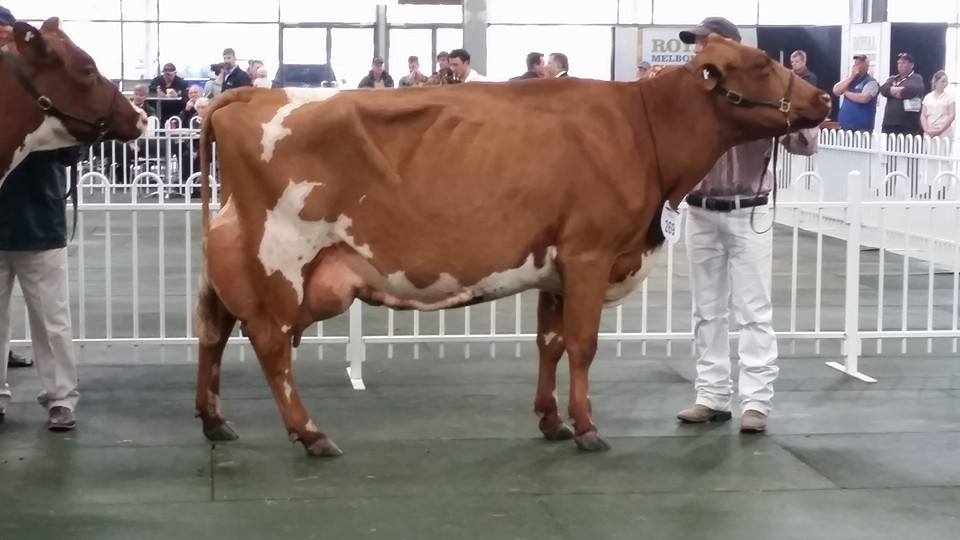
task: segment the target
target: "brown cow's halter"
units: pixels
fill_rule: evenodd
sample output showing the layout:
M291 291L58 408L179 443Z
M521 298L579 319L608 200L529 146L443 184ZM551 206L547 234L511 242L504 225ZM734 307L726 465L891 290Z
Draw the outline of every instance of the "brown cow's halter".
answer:
M722 78L713 90L721 94L732 104L736 106L751 107L764 107L775 108L784 114L787 127L793 127L788 114L792 111L792 103L791 98L794 85L795 74L791 71L786 91L784 97L777 101L754 100L745 98L741 93L727 89L723 84Z
M794 86L795 74L791 71L784 97L777 101L756 100L745 98L741 93L731 90L724 86L724 79L720 79L713 91L723 96L734 106L747 107L763 107L774 108L784 114L787 129L793 127L789 115L792 109L792 103L791 99ZM777 167L781 139L775 136L773 147L772 157L773 163L773 184L772 188L773 208L773 214L770 226L762 231L757 231L755 224L756 205L751 210L750 222L752 230L758 234L764 234L772 229L776 218L776 209L778 181L777 176ZM770 158L766 158L761 174L755 197L759 198L763 183L763 179L770 164Z
M56 106L49 97L40 93L26 74L15 56L9 48L4 48L3 53L4 61L23 88L35 101L37 105L44 114L63 120L70 121L81 124L93 130L98 135L92 144L96 144L104 140L109 130L108 125L114 114L113 102L116 95L120 93L119 87L114 86L115 93L111 96L108 111L100 118L92 122L64 112Z

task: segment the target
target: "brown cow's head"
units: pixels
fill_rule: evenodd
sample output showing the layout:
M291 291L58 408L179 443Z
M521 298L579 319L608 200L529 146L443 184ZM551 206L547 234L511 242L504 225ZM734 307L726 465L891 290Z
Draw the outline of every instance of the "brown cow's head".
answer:
M9 55L5 60L8 69L18 74L19 84L44 113L61 121L66 132L61 141L47 146L69 146L78 142L92 142L105 139L133 140L141 136L146 127L146 118L142 111L132 106L115 85L101 74L92 58L73 43L61 29L59 18L50 18L44 22L39 30L27 23L17 22L12 29L17 55Z
M743 130L743 137L748 140L781 135L799 128L815 127L822 123L830 112L831 101L828 95L800 78L758 49L745 46L715 33L696 44L698 52L692 62L695 75L702 78L703 89L714 94L719 114L730 119Z

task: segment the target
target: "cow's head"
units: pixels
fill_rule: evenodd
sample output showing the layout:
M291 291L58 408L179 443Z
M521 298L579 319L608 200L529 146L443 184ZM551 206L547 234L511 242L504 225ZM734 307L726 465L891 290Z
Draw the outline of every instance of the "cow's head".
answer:
M796 129L814 127L822 123L830 112L831 100L827 94L801 79L760 50L713 33L696 40L696 55L689 67L700 80L704 90L713 94L719 114L741 128L744 139L757 139L785 134Z
M93 59L84 51L75 45L61 29L59 18L50 18L44 22L39 30L26 22L17 22L12 29L15 52L9 51L4 54L5 67L14 74L21 87L43 114L54 117L61 121L66 132L59 146L67 146L80 142L88 143L106 139L116 139L127 141L138 138L146 129L146 118L143 112L134 106L122 95L117 87L99 72Z

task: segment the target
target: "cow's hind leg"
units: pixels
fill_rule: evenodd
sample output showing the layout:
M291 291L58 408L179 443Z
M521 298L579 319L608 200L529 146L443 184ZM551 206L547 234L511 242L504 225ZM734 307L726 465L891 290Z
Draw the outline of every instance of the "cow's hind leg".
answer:
M605 291L609 274L609 267L592 260L575 260L568 264L564 276L563 334L570 365L570 386L569 413L575 425L575 441L580 449L586 451L604 451L610 448L609 444L600 437L591 417L592 409L589 394L589 370L597 350L599 326L602 312Z
M291 441L301 441L309 455L328 457L340 456L342 452L333 441L318 429L307 413L295 386L291 370L292 343L290 335L282 331L274 322L264 315L261 315L247 322L244 327L253 345L264 373L280 412Z
M212 442L234 440L238 438L236 432L229 426L220 409L220 381L222 354L237 320L226 308L217 294L205 280L201 286L197 306L196 328L199 344L199 357L196 402L197 415L201 418L205 437Z
M538 331L537 342L539 353L539 375L534 407L535 413L540 417L539 428L547 440L554 441L568 440L574 436L572 428L563 422L558 411L556 388L556 376L557 366L564 353L563 322L563 297L542 291L539 296L538 309Z

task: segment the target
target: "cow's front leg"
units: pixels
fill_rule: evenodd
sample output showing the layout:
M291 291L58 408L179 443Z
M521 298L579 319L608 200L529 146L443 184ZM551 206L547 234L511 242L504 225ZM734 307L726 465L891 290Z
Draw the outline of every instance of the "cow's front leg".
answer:
M534 407L535 413L540 417L539 428L547 440L553 441L568 440L574 436L572 428L563 422L558 411L556 388L556 372L558 363L564 352L563 323L563 300L561 296L542 291L539 296L537 344L539 352L539 375Z
M294 383L291 368L292 345L290 335L284 332L265 315L247 323L245 329L253 345L265 376L279 409L291 441L301 441L310 456L337 457L343 453L332 440L319 430L306 411Z
M591 404L589 394L589 369L596 353L599 327L610 267L594 259L574 261L566 264L564 280L564 297L563 316L564 340L570 366L570 386L569 413L575 428L575 440L579 449L586 451L601 451L610 449L609 444L600 437L591 417Z

